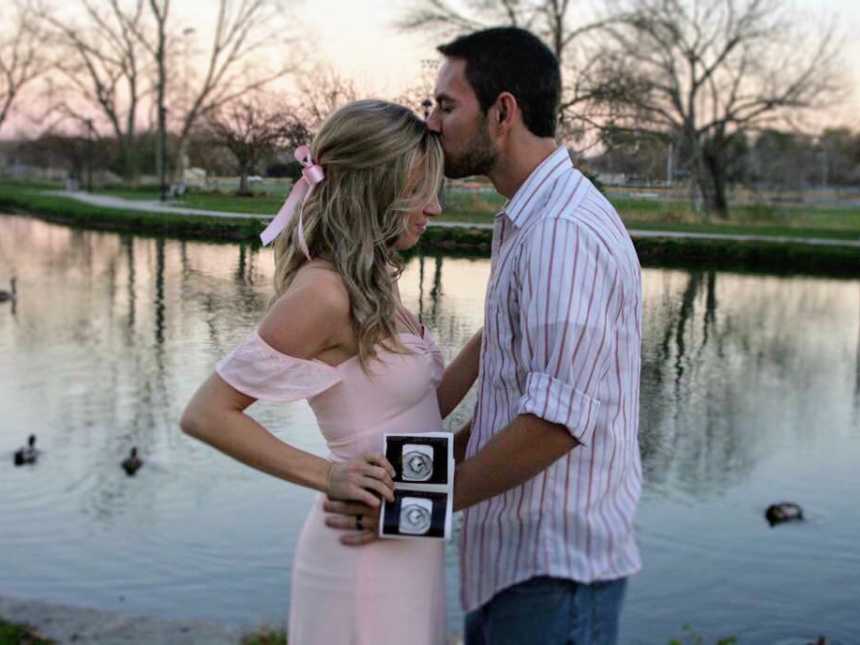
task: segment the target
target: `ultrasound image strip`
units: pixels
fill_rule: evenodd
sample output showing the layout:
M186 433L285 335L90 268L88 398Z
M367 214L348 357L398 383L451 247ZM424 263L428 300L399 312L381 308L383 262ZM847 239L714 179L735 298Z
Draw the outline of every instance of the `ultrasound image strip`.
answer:
M384 454L395 469L395 501L391 503L384 500L380 512L379 535L386 538L405 539L425 538L444 539L450 537L452 528L453 460L452 434L435 432L418 434L386 434L384 440Z

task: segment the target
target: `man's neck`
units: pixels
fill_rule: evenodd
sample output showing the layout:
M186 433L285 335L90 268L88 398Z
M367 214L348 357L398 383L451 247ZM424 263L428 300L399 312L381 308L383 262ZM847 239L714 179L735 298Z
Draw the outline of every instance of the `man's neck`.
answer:
M539 165L557 149L558 145L553 138L537 138L533 137L527 141L514 142L504 151L500 153L493 168L487 175L497 192L510 200L516 192L534 170Z

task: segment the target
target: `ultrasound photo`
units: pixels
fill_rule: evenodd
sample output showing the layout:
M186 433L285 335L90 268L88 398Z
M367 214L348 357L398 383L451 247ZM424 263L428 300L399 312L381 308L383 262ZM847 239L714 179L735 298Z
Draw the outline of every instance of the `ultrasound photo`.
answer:
M451 533L453 478L454 467L452 434L447 433L426 433L422 434L385 434L383 451L386 457L395 469L395 500L391 503L384 501L380 512L379 537L399 539L432 538L437 539L447 539Z

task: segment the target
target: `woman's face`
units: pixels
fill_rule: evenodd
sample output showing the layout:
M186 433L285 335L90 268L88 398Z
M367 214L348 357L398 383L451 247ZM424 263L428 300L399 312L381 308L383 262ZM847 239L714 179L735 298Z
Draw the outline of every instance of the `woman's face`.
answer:
M406 229L401 235L395 243L395 248L400 251L406 250L416 245L427 227L429 219L441 213L441 206L437 195L434 195L431 200L424 205L421 209L410 212L405 215L406 225Z

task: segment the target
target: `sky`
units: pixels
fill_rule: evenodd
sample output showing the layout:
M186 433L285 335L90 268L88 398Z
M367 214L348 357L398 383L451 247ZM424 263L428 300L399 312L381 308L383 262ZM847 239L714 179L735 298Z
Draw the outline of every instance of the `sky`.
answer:
M282 0L292 24L291 33L284 34L298 43L294 49L306 64L329 65L342 76L351 79L368 94L391 99L407 87L416 85L426 73L421 62L439 60L434 46L440 41L436 35L422 33L404 33L396 28L395 21L421 0ZM828 112L819 120L828 125L844 125L860 130L860 13L857 9L860 0L787 0L812 20L834 15L845 37L844 56L847 70L846 82L851 94L845 104ZM177 25L194 27L194 37L202 48L215 18L215 0L174 0L171 8ZM601 0L576 0L574 7L603 2Z
M439 39L427 34L404 34L394 27L394 22L416 3L403 0L306 0L299 3L297 13L306 30L307 37L318 47L318 52L342 74L353 78L383 95L392 95L421 76L421 60L436 59L435 45ZM799 11L812 20L832 16L845 36L846 84L852 86L851 96L844 105L827 116L827 120L860 130L860 10L860 0L789 0Z

